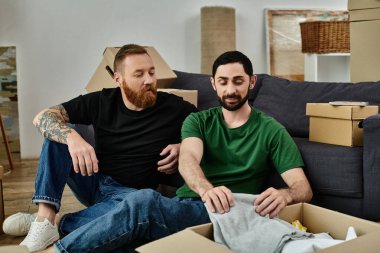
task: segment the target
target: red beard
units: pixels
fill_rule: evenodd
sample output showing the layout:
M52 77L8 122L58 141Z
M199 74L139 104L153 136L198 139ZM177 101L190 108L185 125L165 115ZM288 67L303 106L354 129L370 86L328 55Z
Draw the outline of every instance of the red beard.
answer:
M122 86L128 100L134 105L139 108L143 108L144 109L152 106L155 104L157 96L157 88L152 85L147 85L141 90L137 92L134 91L128 87L125 81L123 81Z

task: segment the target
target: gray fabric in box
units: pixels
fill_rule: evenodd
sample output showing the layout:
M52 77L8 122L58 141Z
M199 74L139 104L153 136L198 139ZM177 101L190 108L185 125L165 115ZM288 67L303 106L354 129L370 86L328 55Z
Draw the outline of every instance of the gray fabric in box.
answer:
M337 196L344 196L354 198L363 196L363 147L348 147L311 142L306 138L294 138L295 141L301 153L305 163L305 172L307 176L312 184L313 191L317 191L319 194L323 194Z
M364 101L369 102L374 105L380 105L380 82L356 83L339 83L307 82L291 81L284 79L267 75L259 75L260 77L254 89L258 89L258 94L253 103L255 107L273 117L283 124L292 136L301 137L308 137L309 127L309 120L306 115L306 103L311 102L315 102L324 103L332 101Z

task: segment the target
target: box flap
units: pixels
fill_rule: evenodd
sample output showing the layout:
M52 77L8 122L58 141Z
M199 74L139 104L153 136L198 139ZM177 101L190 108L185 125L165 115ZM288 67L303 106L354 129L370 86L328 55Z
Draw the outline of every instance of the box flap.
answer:
M86 87L87 92L91 92L98 91L104 88L113 88L118 86L114 83L113 76L114 71L113 66L114 58L120 48L118 47L107 47L103 53L103 58L101 62L94 73ZM156 71L157 85L158 88L166 88L176 79L176 75L169 66L159 54L154 47L145 47L153 62L155 66Z
M302 224L303 216L303 204L301 203L297 203L299 204L295 204L287 206L287 207L280 211L279 216L279 218L288 222L291 223L296 220L300 220Z
M361 9L374 8L380 8L380 0L348 0L348 9L351 10Z
M317 233L325 232L329 232L333 238L338 239L345 239L346 233L349 226L353 226L355 229L358 236L369 233L375 231L380 230L380 224L341 213L320 207L309 204L303 204L303 217L302 224L310 229L310 232ZM329 231L325 231L328 226Z
M376 231L359 237L357 239L348 241L341 244L336 245L332 247L327 248L317 252L320 253L338 253L336 252L353 253L363 252L368 253L378 253L380 248L380 231Z
M374 9L356 10L350 11L349 14L349 21L352 22L363 21L380 20L380 8L376 8Z
M189 229L184 230L174 234L152 242L144 245L136 249L137 252L144 253L206 253L231 253L233 252L223 245L218 244L207 238Z
M206 223L208 224L204 224L187 228L188 229L193 231L209 239L213 239L213 227L212 223Z
M350 119L348 120L357 119L364 119L370 116L378 113L378 106L339 106L331 105L327 103L307 103L306 108L306 115L309 116L328 118L345 119Z

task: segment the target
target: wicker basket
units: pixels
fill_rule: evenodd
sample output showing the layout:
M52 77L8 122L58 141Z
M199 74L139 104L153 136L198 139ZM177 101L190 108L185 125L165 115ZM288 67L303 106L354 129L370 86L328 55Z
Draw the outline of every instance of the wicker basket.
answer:
M350 52L350 44L349 25L349 21L314 21L310 22L304 22L300 23L302 42L302 53L331 53L346 52Z

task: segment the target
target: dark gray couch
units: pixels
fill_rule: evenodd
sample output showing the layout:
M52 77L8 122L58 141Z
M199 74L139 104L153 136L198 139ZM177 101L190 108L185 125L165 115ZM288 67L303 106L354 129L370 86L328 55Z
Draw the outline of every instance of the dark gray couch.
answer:
M380 221L380 114L368 118L363 122L364 132L364 146L355 148L310 142L308 140L309 119L305 116L306 102L353 101L367 101L375 105L380 105L380 82L362 83L353 84L349 83L329 83L295 82L259 73L257 83L254 89L250 92L249 103L258 109L273 117L283 124L294 139L300 150L306 166L305 172L312 186L314 195L311 203L327 208L371 220ZM208 75L194 74L176 71L177 77L176 81L172 83L171 88L198 90L198 108L202 110L219 105ZM174 187L182 186L183 180L177 175L163 177L161 183ZM281 187L285 185L280 176L274 170L265 186ZM93 145L93 134L90 128L79 126L86 139ZM168 194L168 187L161 187L160 190ZM172 188L169 187L169 194L173 193Z
M305 113L307 102L352 101L366 101L374 105L380 105L380 82L358 83L330 83L296 82L259 73L255 88L250 93L249 104L273 117L283 124L294 139L300 150L306 166L305 172L312 186L314 195L311 203L327 208L371 220L380 221L380 114L370 117L363 121L364 133L364 147L348 147L317 143L308 141L309 120ZM211 86L210 76L176 71L178 77L171 87L182 89L198 89L198 108L202 110L219 105L214 91ZM266 186L282 187L284 183L276 173L272 173Z

